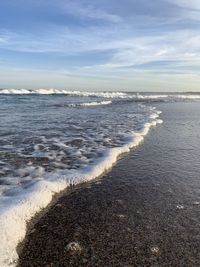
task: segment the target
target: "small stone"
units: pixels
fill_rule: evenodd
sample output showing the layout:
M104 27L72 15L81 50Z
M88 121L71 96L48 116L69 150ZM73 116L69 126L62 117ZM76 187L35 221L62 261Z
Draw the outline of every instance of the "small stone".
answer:
M70 242L67 246L66 248L67 252L73 253L80 252L82 249L80 245L76 242Z
M196 205L200 205L200 202L196 201L192 204Z
M151 248L151 251L153 254L157 254L159 252L159 248L156 246L155 246Z
M121 214L117 215L119 218L125 218L125 215Z

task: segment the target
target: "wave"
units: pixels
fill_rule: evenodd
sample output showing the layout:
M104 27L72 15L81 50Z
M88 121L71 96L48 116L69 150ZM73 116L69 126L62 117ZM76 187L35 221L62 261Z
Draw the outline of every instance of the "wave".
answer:
M170 96L166 94L162 94L156 95L154 94L144 95L137 93L136 96L136 98L141 99L154 99L167 98Z
M187 94L185 95L178 95L175 97L182 99L200 99L200 95L196 94Z
M200 94L190 94L186 93L180 94L181 93L167 94L141 94L137 93L136 96L136 97L134 95L133 98L135 97L136 99L136 100L145 101L151 101L156 102L161 101L159 102L168 101L172 101L189 100L200 100Z
M137 146L141 143L151 127L163 122L159 118L160 112L153 108L148 122L144 123L142 129L129 135L126 139L126 143L120 147L117 147L104 150L103 156L92 163L78 170L66 169L68 170L60 170L50 174L45 174L41 173L42 176L37 179L31 186L25 189L16 189L15 194L11 196L8 195L4 196L0 208L0 234L1 238L0 257L0 266L5 267L12 266L16 266L18 255L16 249L19 242L22 241L26 233L26 223L38 212L49 204L56 193L60 192L72 184L75 185L79 183L88 181L99 176L111 168L121 154L129 152L133 148Z
M118 92L98 92L80 91L71 91L63 89L56 89L52 88L50 89L33 89L35 90L27 89L0 89L0 94L31 94L48 95L61 94L59 95L65 94L63 95L80 96L89 96L102 97L107 98L126 97L127 95L126 93Z
M100 101L98 102L90 102L74 103L66 104L63 106L68 107L75 107L90 106L94 106L103 105L107 105L112 104L112 101Z
M100 92L78 91L79 90L72 91L64 89L59 89L51 88L49 89L0 89L0 95L6 94L10 95L21 95L26 94L24 95L30 94L35 95L67 95L74 96L93 97L110 98L127 99L131 99L137 101L145 101L143 102L150 101L156 102L159 101L173 101L196 100L200 100L200 94L198 93L170 93L166 94L160 93L157 94L153 93L140 93L112 92Z

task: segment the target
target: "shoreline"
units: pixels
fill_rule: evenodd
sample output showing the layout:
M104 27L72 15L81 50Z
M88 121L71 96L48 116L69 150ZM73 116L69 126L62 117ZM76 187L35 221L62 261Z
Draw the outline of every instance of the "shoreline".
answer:
M187 148L184 138L188 139L187 131L183 132L184 124L181 112L179 118L180 124L175 123L178 128L173 128L171 119L179 113L174 114L171 109L176 106L171 105L168 113L164 114L164 126L152 129L145 139L143 144L139 146L132 152L118 161L111 171L96 181L92 181L68 194L61 197L35 225L33 231L28 234L19 258L18 267L37 267L98 266L149 266L198 267L200 263L199 249L200 245L200 232L199 228L200 214L199 208L200 204L198 170L190 162L191 145ZM183 151L187 151L182 167L179 166L183 155ZM178 110L182 112L183 105L179 105ZM198 149L194 146L194 153L198 153ZM191 133L195 136L195 130ZM178 134L180 130L181 139ZM188 180L188 173L191 178Z
M124 152L120 154L117 158L117 159L110 168L105 170L103 173L96 177L91 180L86 181L76 184L72 184L63 190L59 192L54 194L51 201L46 207L42 209L33 216L30 220L26 222L26 234L24 238L21 242L18 243L16 250L19 256L21 254L25 246L26 241L29 236L34 230L35 225L40 222L41 219L53 208L57 205L59 205L59 201L61 201L63 197L64 198L69 196L69 195L86 188L90 188L94 184L98 183L107 176L118 163L125 158L131 153L133 153L137 150L138 146L142 145L146 141L142 140L138 145L131 148L129 152ZM16 267L20 267L19 263L18 261ZM154 124L153 126L152 124L151 128L155 128Z
M139 146L151 128L163 122L159 119L158 119L160 112L156 110L150 119L150 121L145 123L141 131L134 133L127 141L124 145L120 147L112 148L105 153L104 157L96 161L95 165L90 166L81 172L77 173L77 177L69 174L69 176L65 173L63 178L57 181L56 179L48 181L41 181L33 185L33 191L29 190L27 191L24 199L20 195L18 200L17 198L18 205L13 209L9 202L8 207L4 215L1 216L1 231L7 235L4 237L2 248L5 248L0 253L2 255L1 260L5 267L10 265L15 266L18 258L17 249L20 250L19 242L23 239L27 232L27 222L31 221L30 226L33 221L37 221L37 217L34 215L44 209L42 214L46 212L46 208L52 200L52 196L59 192L64 192L73 183L74 185L93 180L100 176L104 175L108 171L116 164L118 160L123 154L128 153L133 149ZM35 207L32 202L32 195L36 202ZM7 218L11 217L8 224L4 218ZM26 211L21 214L20 211L21 208ZM19 229L11 232L10 228ZM58 193L58 195L62 195L62 193ZM32 216L36 218L32 220ZM65 180L67 176L68 180ZM5 250L7 251L5 256Z
M65 189L60 192L53 195L52 200L46 207L42 209L33 216L30 220L26 222L26 227L27 227L26 231L26 235L24 239L20 242L19 243L16 250L17 250L17 253L20 254L24 247L24 243L25 243L28 235L33 231L34 227L50 210L53 207L58 203L61 198L66 197L76 191L83 188L87 188L91 183L95 183L111 171L112 168L110 168L110 170L104 171L106 172L92 180L80 183L75 185L71 185ZM18 264L15 266L18 267ZM115 166L115 165L116 164L112 165ZM119 159L120 160L121 156Z

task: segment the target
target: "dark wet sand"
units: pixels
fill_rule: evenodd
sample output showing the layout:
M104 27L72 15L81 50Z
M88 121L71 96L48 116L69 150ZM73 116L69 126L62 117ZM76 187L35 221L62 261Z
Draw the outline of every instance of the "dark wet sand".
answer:
M195 166L187 167L178 165L184 155L186 161L185 151L177 151L183 148L178 146L176 140L172 139L173 132L169 131L167 123L169 119L166 114L166 123L152 130L140 147L124 158L119 161L112 171L100 179L76 189L60 198L36 224L28 234L20 254L19 267L30 267L99 266L149 266L200 267L200 183L197 171L191 173ZM69 250L67 245L71 242L77 242L81 249L74 251ZM166 131L165 142L161 139ZM190 173L191 177L187 178Z

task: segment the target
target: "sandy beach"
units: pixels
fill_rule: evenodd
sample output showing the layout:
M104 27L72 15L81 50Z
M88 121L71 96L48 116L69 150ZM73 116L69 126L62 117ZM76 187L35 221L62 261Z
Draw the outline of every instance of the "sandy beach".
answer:
M163 104L162 108L163 112L164 124L152 130L141 145L127 156L119 160L118 164L109 173L95 181L73 189L58 200L34 226L29 232L21 250L18 267L61 266L154 266L198 267L200 263L200 230L199 226L200 216L199 190L200 186L195 160L188 162L191 157L191 152L194 158L198 150L193 144L195 137L195 128L193 133L186 130L192 125L186 125L187 119L184 112L184 104L167 106ZM199 111L198 103L192 111ZM194 135L193 141L188 139L190 134ZM172 124L172 117L176 124L175 129ZM188 143L182 146L187 138Z

